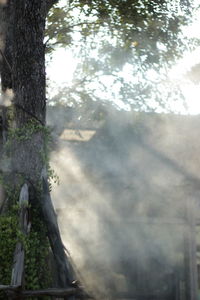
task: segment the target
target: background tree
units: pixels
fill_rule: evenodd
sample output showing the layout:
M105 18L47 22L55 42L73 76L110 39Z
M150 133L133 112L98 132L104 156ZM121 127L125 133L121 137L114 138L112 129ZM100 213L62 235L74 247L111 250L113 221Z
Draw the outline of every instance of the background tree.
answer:
M50 53L58 46L71 46L78 60L77 68L74 74L74 81L71 86L60 87L59 93L51 102L56 103L55 98L71 105L76 102L84 105L92 99L99 108L100 102L104 107L108 102L117 107L123 109L153 111L160 110L173 111L175 103L181 99L184 108L184 98L178 85L169 81L168 74L169 69L182 54L186 51L195 49L199 43L197 39L185 37L182 29L192 21L192 16L196 9L192 3L186 2L177 3L166 1L159 2L137 1L70 1L69 5L54 7L48 18L47 38L47 48Z

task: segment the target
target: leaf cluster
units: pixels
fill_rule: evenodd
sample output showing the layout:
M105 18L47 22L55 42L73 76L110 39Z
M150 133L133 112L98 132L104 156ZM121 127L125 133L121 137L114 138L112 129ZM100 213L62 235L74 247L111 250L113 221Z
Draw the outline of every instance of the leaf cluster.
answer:
M68 45L77 43L77 39L84 41L86 37L92 37L92 42L97 44L95 40L99 34L103 32L104 36L110 36L110 38L116 38L117 42L114 46L112 55L117 55L117 61L125 54L127 55L128 50L132 51L135 47L137 55L141 56L146 55L145 64L158 63L161 52L165 53L165 59L169 60L173 59L179 55L183 42L178 36L182 26L188 24L191 20L191 7L183 3L180 7L171 1L161 0L163 1L120 0L71 0L69 6L57 7L53 8L48 18L47 34L49 38L55 40L53 44ZM165 45L162 51L158 48L158 44ZM78 30L80 34L79 37L74 33ZM105 53L109 49L105 47ZM87 47L85 44L83 47Z
M53 8L49 17L47 31L49 38L50 45L62 46L71 48L78 62L71 85L59 88L62 89L50 102L54 104L58 101L62 103L67 103L69 107L78 107L79 112L83 111L86 115L90 104L96 106L94 115L98 109L100 99L102 106L111 104L126 109L148 111L154 111L159 108L169 112L177 101L181 102L181 106L186 111L184 97L178 85L170 82L167 77L168 70L183 54L185 50L194 50L199 44L198 40L184 36L182 29L193 21L192 16L196 8L188 1L175 1L119 0L70 0L68 5L58 6ZM70 39L65 44L64 40L68 35ZM154 72L152 77L149 70ZM126 74L126 67L130 70ZM52 30L50 36L48 29ZM84 118L83 114L79 117Z
M25 237L20 230L18 225L19 221L18 215L19 213L19 209L18 205L14 205L7 214L1 216L0 221L0 237L1 235L0 244L0 284L10 285L12 267L13 263L13 257L16 244L19 241L23 243L25 250L25 287L28 289L36 289L45 288L49 287L52 283L52 279L50 270L49 255L49 243L47 239L47 232L45 227L41 220L38 209L33 210L32 217L32 222L31 231L29 235ZM0 299L5 299L5 295L0 295Z
M3 284L10 284L12 267L14 250L18 239L17 235L18 221L16 211L17 213L17 208L13 206L12 210L10 210L8 214L1 216L0 221L0 237L1 235L0 244L0 283Z
M52 279L50 269L49 256L49 252L50 246L47 237L47 232L46 228L41 220L40 211L39 209L33 209L31 217L32 221L30 234L26 237L24 241L25 253L26 253L25 260L25 284L26 289L40 289L49 287L52 283Z

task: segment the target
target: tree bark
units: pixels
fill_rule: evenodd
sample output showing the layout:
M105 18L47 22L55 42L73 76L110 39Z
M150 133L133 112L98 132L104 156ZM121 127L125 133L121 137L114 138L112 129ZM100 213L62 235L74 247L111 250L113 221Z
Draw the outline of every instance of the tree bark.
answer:
M13 7L14 11L13 50L13 87L14 97L13 101L15 110L15 115L14 119L17 128L23 128L31 120L39 124L45 124L46 103L45 94L45 88L46 84L45 79L45 54L43 42L44 32L45 28L46 2L45 0L19 0L14 2ZM33 133L30 140L19 141L15 141L12 164L13 172L22 174L30 180L37 181L41 172L43 165L41 154L44 150L43 133L40 131Z
M32 1L24 0L19 0L14 2L14 23L13 58L13 85L15 97L14 98L14 103L16 106L16 118L17 126L22 126L30 119L30 115L23 110L23 108L37 117L41 122L45 123L46 102L45 95L45 88L46 84L45 79L45 50L43 42L45 26L46 8L46 0L36 0Z
M13 30L12 31L13 23L13 13L12 0L8 0L8 1L4 3L0 3L0 64L1 86L1 90L2 96L1 94L0 109L0 162L2 162L3 151L3 147L5 143L7 138L8 122L8 109L6 106L7 96L8 92L12 89L12 46L13 34L12 36ZM7 200L5 194L4 187L0 185L0 214L4 212L7 208ZM0 169L1 173L5 170Z
M12 143L11 154L11 167L10 171L11 177L16 184L16 178L22 175L27 182L31 183L30 198L30 202L37 201L43 213L44 221L47 225L48 231L48 235L57 267L60 273L59 280L60 287L69 287L71 282L69 266L64 251L52 204L48 201L50 198L47 182L40 178L45 164L43 156L45 152L44 134L46 111L46 98L45 91L46 85L45 62L45 48L43 42L45 27L46 14L49 6L47 8L47 0L8 0L7 5L4 9L7 20L7 26L3 59L3 65L1 70L2 84L2 90L5 92L12 87L14 96L12 100L12 104L14 109L14 116L13 125L16 130L23 131L28 125L32 126L30 131L25 132L25 136L16 137ZM43 183L43 188L46 192L42 194L38 194L38 186ZM48 203L48 211L43 209ZM50 1L51 5L58 1Z
M0 46L1 52L0 56L1 62L0 66L1 78L1 87L3 92L6 92L7 89L11 89L12 87L12 51L13 43L12 45L13 37L13 0L9 0L4 4L0 4L1 20L1 31Z

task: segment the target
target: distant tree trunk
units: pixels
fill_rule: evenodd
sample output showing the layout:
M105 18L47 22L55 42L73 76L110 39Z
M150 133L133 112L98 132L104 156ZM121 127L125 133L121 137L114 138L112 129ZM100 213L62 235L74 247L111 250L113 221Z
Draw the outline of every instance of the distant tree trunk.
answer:
M48 182L44 185L45 179L41 171L45 169L45 163L44 159L45 147L44 139L45 131L46 103L45 89L46 85L45 66L45 48L43 42L45 27L45 22L47 10L58 1L42 0L8 0L6 6L1 5L6 21L4 42L5 42L1 68L1 80L3 93L12 88L14 96L12 100L12 104L14 115L12 122L15 132L20 133L20 136L13 137L11 151L11 159L9 179L12 180L12 184L17 184L19 175L28 183L31 190L31 197L33 204L36 200L43 213L43 217L47 227L48 235L54 256L59 276L59 287L68 287L71 282L69 266L67 261L56 220L48 189ZM44 190L38 195L38 187ZM6 117L2 115L2 119Z

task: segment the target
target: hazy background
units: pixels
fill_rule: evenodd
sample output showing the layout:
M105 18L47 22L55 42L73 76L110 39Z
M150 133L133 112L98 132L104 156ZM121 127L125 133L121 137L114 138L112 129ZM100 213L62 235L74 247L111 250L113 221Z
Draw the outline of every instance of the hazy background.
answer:
M167 290L167 281L171 275L173 283L179 279L179 286L185 281L184 258L184 238L188 231L188 227L185 223L187 213L195 204L197 215L199 207L199 146L198 131L200 123L198 115L200 111L199 98L200 51L199 44L199 5L197 0L191 2L169 1L161 6L152 0L150 8L144 8L142 2L138 5L138 15L133 19L127 5L127 12L120 11L124 19L123 26L119 25L116 11L111 9L109 13L100 18L102 11L86 2L81 11L76 7L72 14L64 2L60 2L61 11L69 20L67 37L73 41L70 47L59 47L59 40L54 37L50 45L50 56L47 56L47 65L49 104L47 117L48 123L53 128L54 148L52 155L52 165L60 179L60 185L53 188L52 196L65 245L69 251L82 281L87 288L100 298L104 294L112 296L117 292L148 293L158 292L163 293ZM76 28L72 36L69 29L71 24ZM53 18L49 18L49 29L53 28ZM62 14L59 23L63 24ZM82 25L87 21L90 25Z
M184 281L183 261L184 245L184 234L189 229L185 226L186 210L186 204L199 206L199 155L198 130L200 121L198 117L180 116L112 111L108 115L104 123L98 128L86 128L93 131L91 140L84 140L84 129L63 134L57 150L52 154L52 166L60 178L60 186L54 187L52 195L58 218L64 242L81 274L82 280L91 291L109 294L118 291L134 291L134 285L133 278L140 276L140 288L152 290L158 288L160 281L160 289L165 289L163 275L173 273L174 269L179 268L179 274Z

